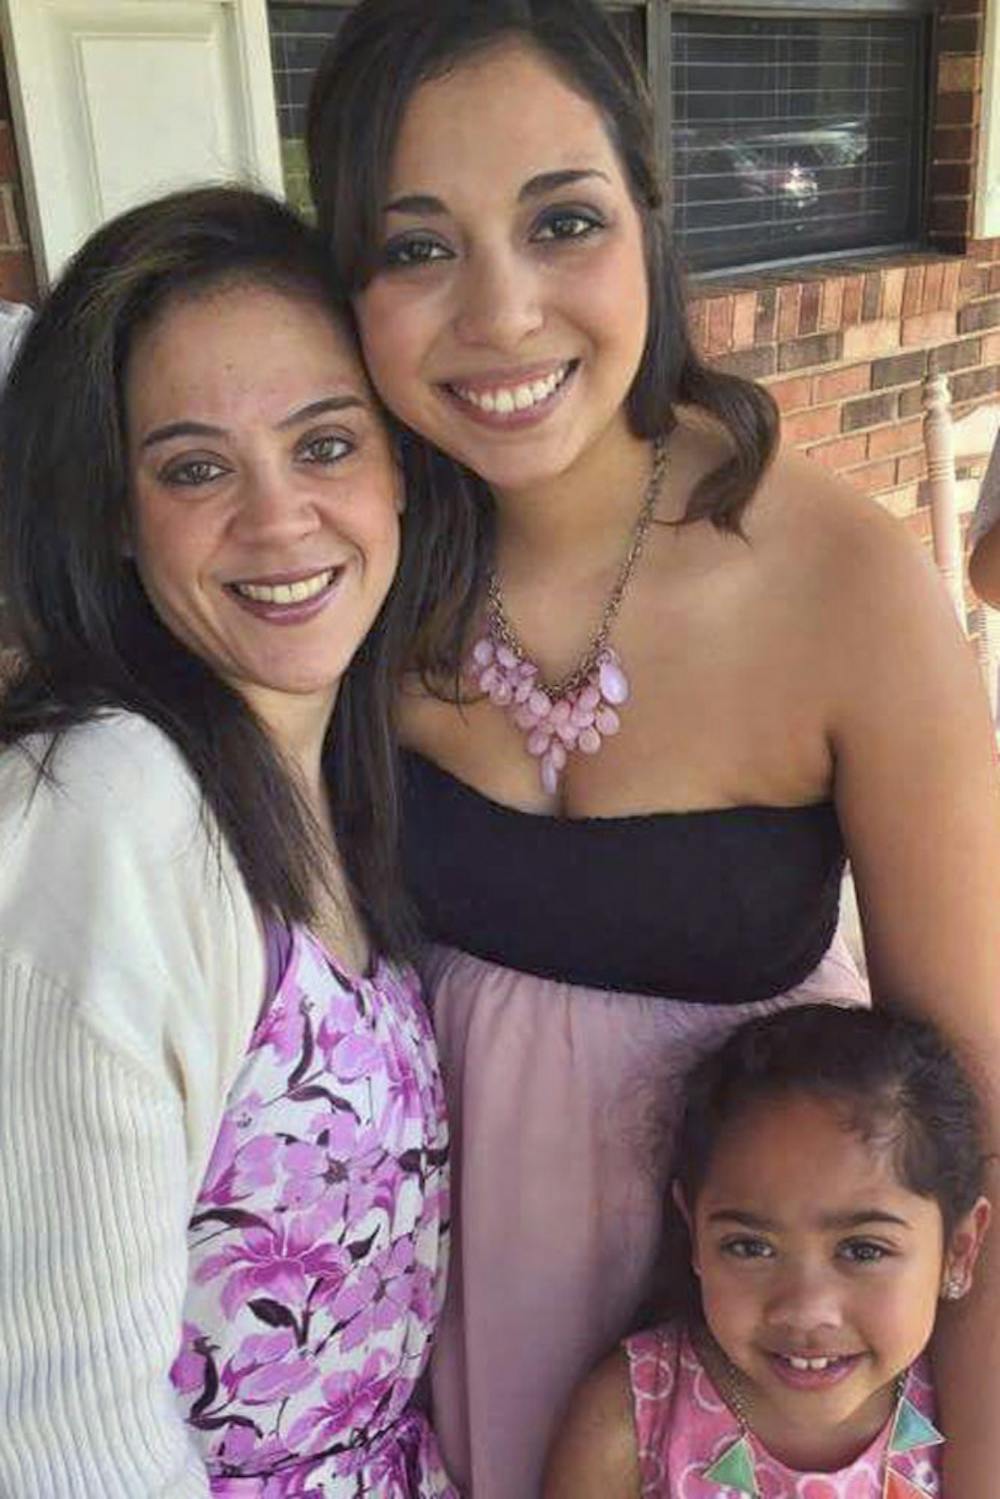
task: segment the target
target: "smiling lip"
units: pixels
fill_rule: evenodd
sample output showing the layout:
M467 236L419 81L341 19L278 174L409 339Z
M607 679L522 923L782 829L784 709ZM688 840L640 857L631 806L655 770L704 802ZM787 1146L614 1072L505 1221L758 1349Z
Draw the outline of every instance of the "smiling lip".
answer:
M309 620L324 609L335 591L344 570L341 566L316 571L278 574L233 582L226 585L226 591L242 609L258 618L280 624L295 624Z
M571 360L559 364L513 372L491 374L446 383L439 387L451 404L472 420L490 428L506 430L532 425L544 419L563 396L578 367L579 361Z
M791 1388L806 1390L820 1390L829 1388L847 1378L859 1364L863 1354L835 1355L789 1355L765 1350L765 1355L772 1370L780 1381Z

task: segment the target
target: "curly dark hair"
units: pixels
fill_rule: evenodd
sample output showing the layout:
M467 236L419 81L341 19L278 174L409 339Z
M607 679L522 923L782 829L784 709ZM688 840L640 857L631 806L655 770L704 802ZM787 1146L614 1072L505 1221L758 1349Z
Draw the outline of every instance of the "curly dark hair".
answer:
M824 1003L796 1006L745 1023L693 1067L684 1086L683 1112L674 1141L672 1179L691 1211L710 1172L713 1155L723 1132L759 1105L791 1096L805 1096L834 1104L847 1129L891 1152L899 1179L910 1191L938 1202L947 1236L982 1193L986 1167L980 1106L975 1088L958 1060L933 1025L884 1006L872 1009ZM667 1202L656 1309L658 1316L696 1319L700 1314L700 1294L691 1266L691 1242L686 1222L672 1199Z

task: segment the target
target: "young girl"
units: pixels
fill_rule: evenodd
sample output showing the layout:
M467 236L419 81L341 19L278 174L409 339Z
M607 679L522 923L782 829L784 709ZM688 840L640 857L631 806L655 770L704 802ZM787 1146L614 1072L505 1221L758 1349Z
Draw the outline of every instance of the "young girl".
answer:
M926 1349L940 1298L956 1301L966 1294L989 1218L976 1100L961 1068L929 1025L883 1012L812 1004L749 1022L693 1069L679 1133L664 1258L674 1258L668 1322L630 1338L578 1389L551 1458L544 1499L705 1499L746 1494L766 1499L910 1499L941 1493L940 1449Z

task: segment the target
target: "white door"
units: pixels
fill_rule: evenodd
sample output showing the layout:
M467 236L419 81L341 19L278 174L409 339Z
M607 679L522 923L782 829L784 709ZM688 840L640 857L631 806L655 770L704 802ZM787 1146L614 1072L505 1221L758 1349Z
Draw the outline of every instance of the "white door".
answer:
M45 284L95 227L121 210L171 189L200 182L240 179L280 194L282 189L280 148L271 69L265 0L0 0L4 49L38 271Z

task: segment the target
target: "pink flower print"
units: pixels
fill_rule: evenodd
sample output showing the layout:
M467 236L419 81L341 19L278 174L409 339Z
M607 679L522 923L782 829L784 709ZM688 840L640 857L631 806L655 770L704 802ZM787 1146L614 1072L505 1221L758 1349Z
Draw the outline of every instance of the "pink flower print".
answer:
M302 1050L307 1017L311 1007L300 988L289 984L287 991L283 991L275 998L257 1029L254 1040L255 1048L270 1048L278 1062L288 1065Z
M331 1240L317 1242L311 1214L303 1214L290 1218L274 1218L268 1227L250 1226L243 1230L240 1239L202 1261L195 1273L197 1284L204 1284L231 1270L221 1292L221 1306L227 1318L232 1320L241 1306L264 1294L272 1308L275 1303L293 1319L303 1310L312 1282L328 1280L339 1286L350 1265L350 1256ZM329 1226L324 1216L322 1232Z
M353 1175L360 1149L357 1122L352 1112L329 1110L314 1122L320 1126L314 1140L292 1140L285 1143L281 1153L280 1165L286 1179L280 1200L281 1206L302 1210L312 1206L330 1189L338 1187L343 1197L343 1185Z
M341 1036L333 1042L326 1054L327 1067L342 1082L350 1082L379 1075L383 1067L383 1050L370 1034L355 1033Z
M183 1325L181 1349L171 1367L170 1378L173 1385L179 1392L187 1394L203 1390L205 1383L205 1375L208 1364L208 1358L203 1350L206 1346L200 1329L186 1321Z
M251 1335L243 1339L236 1353L223 1367L221 1379L232 1399L238 1398L250 1405L279 1401L308 1387L317 1377L316 1365L302 1357L292 1330L284 1327L274 1333Z
M360 1370L344 1370L329 1376L321 1386L325 1405L312 1407L304 1412L289 1429L286 1439L290 1448L308 1452L319 1451L343 1441L346 1432L363 1430L372 1423L392 1390L392 1380L382 1373L388 1355L376 1349L368 1358Z
M330 1316L338 1323L345 1324L341 1345L347 1352L363 1343L377 1331L384 1331L406 1321L410 1312L414 1264L412 1243L407 1239L402 1239L361 1267L356 1274L329 1303Z

